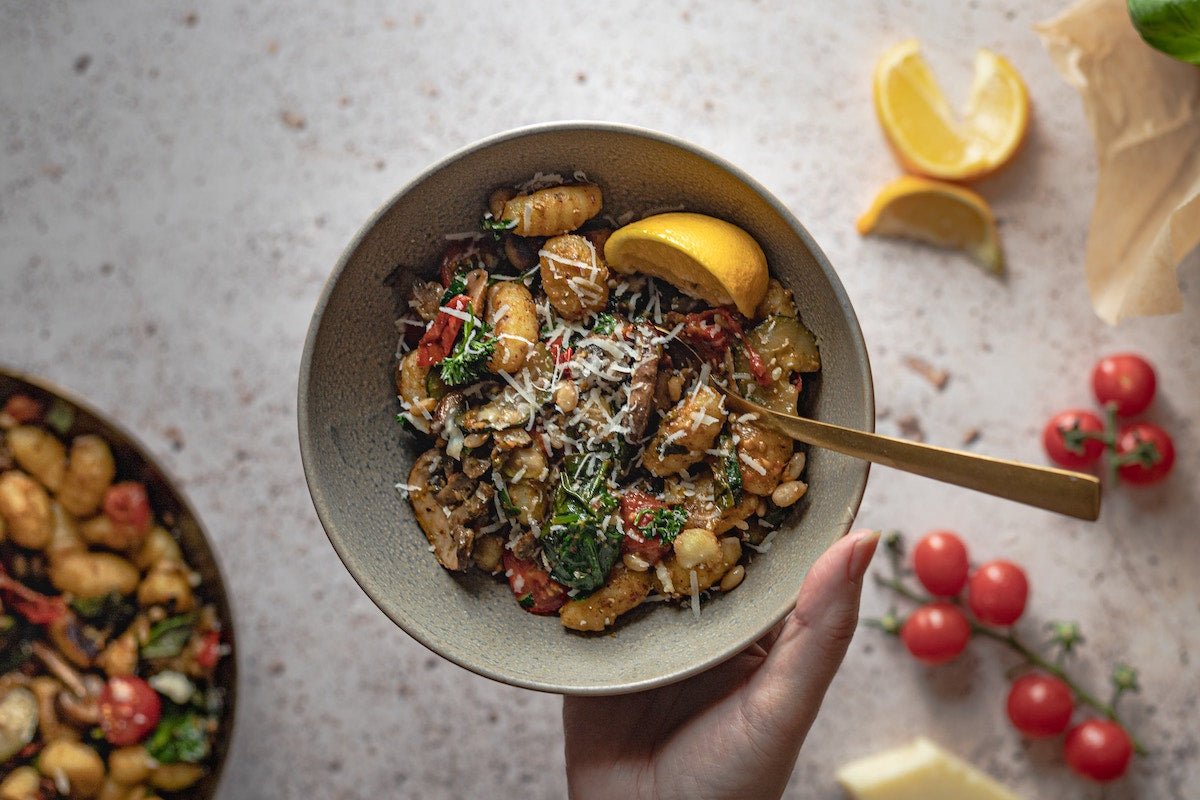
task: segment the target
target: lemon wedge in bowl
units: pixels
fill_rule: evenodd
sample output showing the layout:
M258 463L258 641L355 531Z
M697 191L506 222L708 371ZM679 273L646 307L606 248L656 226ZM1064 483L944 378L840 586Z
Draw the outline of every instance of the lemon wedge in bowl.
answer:
M766 257L758 242L745 230L724 220L693 212L669 212L650 216L628 224L614 231L605 244L604 255L609 266L621 274L641 273L666 281L690 296L698 298L713 306L734 305L744 315L750 318L766 293L769 279Z
M908 172L944 180L975 181L991 175L1011 161L1025 139L1029 122L1029 98L1024 80L1006 59L986 49L977 50L973 79L964 113L960 117L951 107L920 50L920 42L910 39L893 46L880 57L874 73L873 89L876 112L886 138L899 163Z
M899 237L964 252L989 271L999 274L1003 273L1003 259L993 213L985 199L974 191L955 184L914 176L903 176L886 184L877 194L870 207L855 223L859 234Z

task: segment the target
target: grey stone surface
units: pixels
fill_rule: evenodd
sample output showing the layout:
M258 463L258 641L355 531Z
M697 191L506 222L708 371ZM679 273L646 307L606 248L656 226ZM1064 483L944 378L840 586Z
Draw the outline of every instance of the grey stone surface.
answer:
M1117 660L1139 666L1143 691L1122 708L1153 754L1108 788L1082 784L1063 768L1056 743L1025 744L1008 728L1002 707L1013 657L990 641L973 641L967 656L943 668L921 668L875 630L861 630L800 758L787 797L837 798L832 771L842 761L924 734L956 749L1030 798L1185 798L1200 781L1195 652L1200 641L1196 475L1200 472L1199 260L1194 252L1180 270L1185 312L1108 327L1093 315L1083 284L1083 247L1097 173L1079 98L1058 77L1030 25L1057 11L1029 0L963 4L931 0L826 4L700 2L502 5L469 2L37 3L3 0L0 14L0 362L63 384L134 430L178 477L211 531L228 575L240 624L242 707L222 798L561 797L565 794L558 698L496 685L439 660L392 626L357 587L325 539L306 492L296 441L296 376L307 321L332 264L377 206L435 159L485 135L540 120L586 118L640 124L694 141L746 170L786 202L830 256L858 310L873 360L880 431L960 447L999 456L1041 462L1040 428L1053 411L1091 404L1087 378L1093 360L1110 351L1136 349L1157 363L1162 394L1148 415L1176 435L1176 474L1163 485L1139 490L1108 487L1101 521L1085 524L876 467L858 520L862 525L920 533L939 526L960 531L978 560L1005 556L1026 565L1034 590L1022 632L1035 641L1051 619L1076 619L1088 640L1071 667L1100 695ZM870 98L870 71L884 47L917 36L954 100L965 97L974 50L984 45L1008 57L1029 82L1035 117L1027 147L1008 171L978 187L997 211L1010 270L1000 282L953 253L857 236L852 225L880 185L898 173L876 125ZM940 391L908 366L915 355L950 374ZM868 585L863 614L884 614L893 598Z

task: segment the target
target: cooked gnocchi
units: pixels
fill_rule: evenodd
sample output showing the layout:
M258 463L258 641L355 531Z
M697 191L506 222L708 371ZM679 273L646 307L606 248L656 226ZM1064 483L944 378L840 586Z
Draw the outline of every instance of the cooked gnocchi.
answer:
M405 298L417 314L405 320L395 374L400 416L424 448L397 487L405 494L438 562L449 571L480 570L506 579L518 604L533 614L556 615L568 630L602 631L652 598L690 605L698 614L703 597L741 585L750 555L765 549L783 517L805 494L803 450L752 416L731 414L714 382L773 408L795 412L803 397L803 375L821 368L815 338L802 324L791 292L773 278L752 319L729 307L713 308L650 276L609 271L603 245L612 229L601 216L602 190L581 176L551 184L496 188L481 211L483 234L453 235L440 260L440 281L416 281ZM669 350L676 339L693 346L706 364L674 362Z
M0 400L0 636L0 798L138 798L191 790L210 770L212 745L222 713L223 697L213 678L227 648L216 608L205 600L206 587L188 562L166 519L158 518L142 482L120 479L111 445L97 434L70 435L70 408L49 406L24 393Z

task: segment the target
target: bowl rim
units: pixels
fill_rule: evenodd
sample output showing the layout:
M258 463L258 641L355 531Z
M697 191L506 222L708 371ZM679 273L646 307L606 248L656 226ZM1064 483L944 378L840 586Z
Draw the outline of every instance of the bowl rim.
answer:
M220 796L237 729L237 700L239 685L241 650L237 645L238 615L233 594L219 553L208 530L177 478L145 444L142 440L123 424L74 391L52 380L0 362L0 381L15 381L61 401L95 420L102 429L112 434L110 445L129 450L158 476L171 494L181 513L188 518L198 533L207 552L205 556L219 584L213 598L220 603L229 628L226 639L231 648L228 656L228 686L222 686L225 701L221 719L226 731L225 740L214 765L210 768L208 782L213 800Z
M606 121L563 119L516 127L488 135L456 148L418 172L380 204L346 244L324 284L314 308L304 342L298 376L297 424L302 466L309 493L322 528L345 568L349 555L344 541L333 532L329 500L314 477L316 456L310 428L308 391L311 381L312 359L326 310L340 278L373 229L403 197L449 165L476 152L508 141L533 135L582 130L618 134L655 141L688 152L724 170L759 196L785 223L799 237L829 282L840 311L852 331L852 349L864 367L860 397L856 398L867 416L867 430L874 431L876 419L872 370L860 322L838 274L809 231L771 191L736 165L707 149L673 135L642 126ZM608 695L641 691L674 683L712 668L745 649L736 646L717 657L659 677L610 686L576 686L562 681L553 684L501 674L447 652L432 636L397 619L358 574L347 568L352 578L382 612L406 634L437 655L477 675L520 688L562 695ZM863 461L860 481L845 508L846 529L842 535L850 531L866 490L871 464ZM799 586L789 603L772 615L772 628L789 614L799 592Z

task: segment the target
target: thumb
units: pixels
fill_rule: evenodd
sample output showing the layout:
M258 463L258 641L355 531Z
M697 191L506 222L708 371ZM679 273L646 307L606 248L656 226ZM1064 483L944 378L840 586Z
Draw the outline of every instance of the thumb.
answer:
M798 750L815 718L828 687L842 662L857 625L863 579L879 540L880 532L860 529L840 539L819 558L805 578L794 609L785 621L767 659L754 677L754 682L762 682L749 695L762 700L754 714L759 723L772 730L781 742L791 743Z

